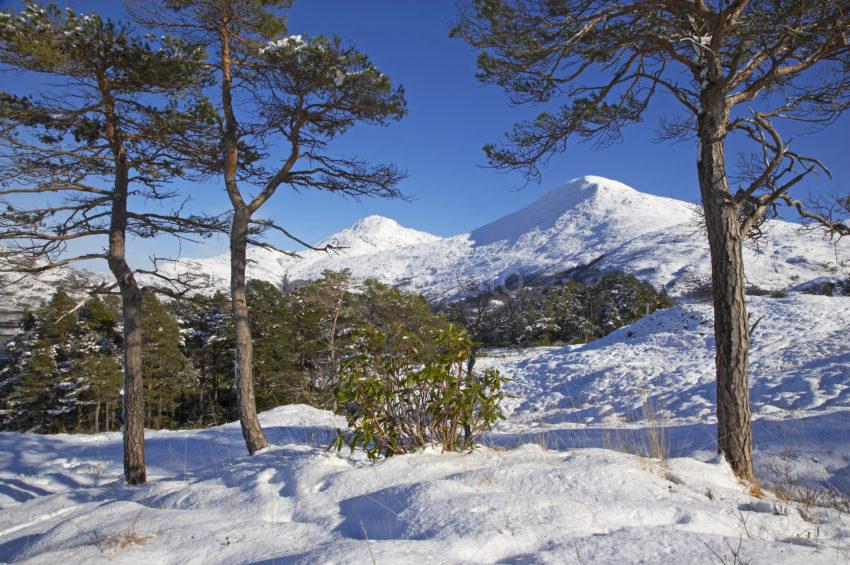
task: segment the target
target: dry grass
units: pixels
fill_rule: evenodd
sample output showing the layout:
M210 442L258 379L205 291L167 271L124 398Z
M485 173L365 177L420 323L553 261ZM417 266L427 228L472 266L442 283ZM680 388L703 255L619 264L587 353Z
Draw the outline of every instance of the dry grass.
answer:
M773 480L765 485L776 497L782 503L792 503L798 505L797 509L803 519L810 522L815 523L814 512L819 509L833 510L850 515L850 495L826 486L813 486L805 483L794 473L790 463L779 466L775 465L770 469Z
M743 541L743 536L739 537L737 546L733 546L730 542L725 543L730 553L726 555L725 550L716 550L706 543L704 544L722 565L744 565L749 562L744 559L741 554L741 550Z
M667 469L667 461L669 453L669 440L666 434L665 421L653 399L647 398L643 402L642 413L646 426L638 430L625 430L611 434L606 434L603 438L603 447L617 451L634 455L638 457L642 465L658 472L664 478L673 482L679 482Z
M821 524L828 519L828 513L834 511L846 514L850 513L850 496L828 486L815 486L805 483L794 472L790 461L780 465L772 465L767 469L772 480L764 482L764 489L772 493L777 500L773 505L773 514L786 516L792 511L796 511L802 519L812 526L788 538L794 543L817 546L821 536Z
M138 525L142 510L139 510L127 526L122 531L111 533L105 533L96 531L92 532L93 542L102 552L118 549L122 549L132 545L142 545L162 532L160 531L143 534L138 533Z

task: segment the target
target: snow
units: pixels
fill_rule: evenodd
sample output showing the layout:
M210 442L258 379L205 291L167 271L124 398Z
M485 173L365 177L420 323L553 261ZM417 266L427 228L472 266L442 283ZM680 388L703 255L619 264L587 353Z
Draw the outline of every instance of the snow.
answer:
M466 233L448 238L404 227L388 217L370 216L318 243L319 247L330 244L340 248L331 252L302 251L298 259L265 249L250 248L248 276L278 284L286 277L291 281L318 279L324 270L350 269L356 278L372 277L407 290L422 293L434 300L459 298L471 284L494 284L516 275L527 282L590 266L598 272L615 270L629 272L679 297L710 280L710 261L705 235L701 232L693 204L641 192L619 182L596 176L584 176L547 192L527 207ZM800 232L801 225L772 219L765 224L766 238L757 244L747 242L744 252L748 284L768 290L787 290L821 277L846 277L850 249L845 241L836 244L820 233ZM167 274L188 270L208 276L212 290L227 291L229 283L229 258L227 254L206 258L190 258L162 266ZM10 291L12 303L26 292L27 300L49 297L49 283L33 294L17 288Z
M619 182L596 176L583 176L552 190L527 207L465 234L444 238L406 228L389 219L372 216L324 240L320 245L336 242L349 248L332 254L305 251L298 260L273 252L253 251L249 276L279 283L285 275L292 281L318 278L325 269L350 269L356 277L372 277L437 300L457 298L469 283L494 283L517 273L524 280L553 275L591 264L600 271L618 270L630 272L677 295L687 293L695 280L708 281L710 265L706 236L700 231L694 204L644 193ZM744 249L748 283L769 290L784 290L817 277L847 275L845 266L850 253L845 241L835 246L821 233L800 233L800 224L773 220L766 223L767 238L756 246L749 242ZM184 261L179 268L190 266L213 276L218 288L227 288L227 255Z
M307 44L302 35L292 35L290 36L270 41L260 49L258 53L263 54L267 52L272 52L281 48L292 47L290 48L298 49Z
M711 305L699 302L685 302L675 307L657 312L587 345L496 351L479 363L515 377L509 388L517 397L510 408L514 413L504 425L504 431L517 433L532 427L552 433L587 426L622 426L636 419L641 419L645 400L649 397L669 425L713 423L716 398L714 374L714 341ZM792 294L785 298L750 297L747 302L752 322L759 321L751 337L750 372L751 402L755 418L802 418L850 410L850 349L845 336L850 315L850 298Z
M245 456L238 423L202 430L146 432L150 483L133 489L122 485L120 434L42 436L0 432L0 562L229 563L489 563L734 562L734 555L749 563L836 563L850 559L850 514L778 500L770 491L755 498L714 452L711 311L707 304L687 301L583 346L491 352L478 363L499 368L515 379L508 389L516 396L504 406L509 414L473 454L444 454L432 450L370 463L363 456L331 453L324 448L344 422L330 413L300 405L280 407L260 415L273 446L252 457ZM850 492L850 345L843 339L850 316L850 298L791 294L785 298L751 297L753 320L761 318L752 340L752 387L757 475L768 483L786 471L807 484L828 484ZM654 405L670 448L667 463L610 449L646 446L650 432L643 408Z

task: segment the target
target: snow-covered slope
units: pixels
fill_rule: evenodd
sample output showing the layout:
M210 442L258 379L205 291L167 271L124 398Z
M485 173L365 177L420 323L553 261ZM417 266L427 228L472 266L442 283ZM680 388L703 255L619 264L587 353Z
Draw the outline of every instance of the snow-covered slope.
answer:
M643 416L645 398L653 398L655 407L670 424L714 421L715 392L713 314L710 304L685 301L672 309L662 310L585 345L500 351L480 362L485 366L492 366L509 375L518 375L511 386L518 399L510 404L515 413L505 431L516 425L523 431L531 425L541 430L594 426L618 426ZM751 337L750 368L751 401L755 417L799 418L838 411L850 411L850 343L845 339L850 318L850 298L793 294L783 298L750 297L748 307L753 321L760 320Z
M331 252L303 251L298 258L262 249L249 250L249 276L279 284L285 277L292 281L318 278L325 269L350 269L356 277L370 277L438 299L456 298L472 283L497 283L516 273L524 280L560 274L591 265L595 271L621 270L635 274L676 294L684 294L709 280L710 264L705 236L701 233L693 204L643 193L619 182L595 176L586 176L569 182L544 194L529 206L465 234L443 238L404 227L389 218L371 216L319 243L339 248ZM744 253L749 284L771 290L784 290L820 277L844 275L850 248L845 241L835 248L821 233L799 233L799 224L771 220L767 225L768 236L757 244L747 243ZM185 259L169 267L172 271L189 270L208 275L215 289L227 289L229 277L229 263L227 254L203 259Z
M465 234L443 238L404 228L389 219L372 216L322 242L349 247L333 254L306 252L299 260L268 252L256 252L250 275L277 283L286 275L290 280L315 279L326 269L349 269L358 277L371 277L439 299L456 297L469 283L496 283L517 272L524 279L561 273L590 264L596 269L629 271L675 293L684 293L710 277L707 243L700 230L693 204L643 193L619 182L595 176L585 176L550 191L529 206ZM756 245L748 242L745 252L749 284L772 290L783 290L812 279L842 272L838 265L850 256L846 244L836 249L821 233L799 233L799 224L773 220L767 225L768 237ZM226 281L226 255L214 258L187 262Z
M0 310L21 311L36 308L50 298L57 288L63 288L73 296L78 297L84 296L87 288L107 280L103 274L83 269L63 266L37 274L25 274L13 272L0 272L0 297L3 301L0 305ZM0 259L0 268L8 268L8 264Z
M442 454L432 450L370 463L362 455L332 454L324 449L344 421L326 412L302 406L284 406L260 415L273 447L247 458L238 423L202 430L145 433L150 483L133 489L122 485L120 434L42 436L0 432L0 562L67 563L602 563L844 563L850 546L850 516L846 512L779 499L768 491L756 499L714 453L711 311L703 305L685 303L583 346L526 350L482 359L480 364L498 367L514 379L509 415L473 454ZM792 295L784 299L752 298L753 312L763 318L754 334L752 384L757 475L762 481L791 480L850 491L850 345L843 339L850 316L850 298ZM642 450L649 442L645 397L659 414L670 455L665 471L656 460L611 450Z

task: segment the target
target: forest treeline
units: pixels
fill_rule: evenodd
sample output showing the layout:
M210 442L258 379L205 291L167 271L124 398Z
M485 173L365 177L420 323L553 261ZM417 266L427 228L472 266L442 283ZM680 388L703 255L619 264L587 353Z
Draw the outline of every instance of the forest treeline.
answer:
M248 303L254 347L254 372L257 406L260 411L290 403L303 403L322 408L335 408L334 390L341 364L369 349L369 337L380 331L394 343L410 339L420 344L412 356L414 363L425 363L437 354L437 335L452 325L465 326L477 348L540 345L589 341L631 323L647 313L673 305L669 296L631 275L611 272L595 283L568 282L559 286L523 289L513 295L497 297L483 294L447 305L431 306L424 297L372 280L357 281L347 272L326 271L321 278L286 288L255 279L248 282ZM23 331L6 345L0 359L0 427L5 430L47 433L116 431L121 427L122 346L121 305L115 297L90 297L80 309L66 291L58 290L47 304L25 316ZM230 303L225 293L166 301L151 293L144 297L142 323L145 414L146 426L153 429L212 426L238 419L233 368L235 348Z

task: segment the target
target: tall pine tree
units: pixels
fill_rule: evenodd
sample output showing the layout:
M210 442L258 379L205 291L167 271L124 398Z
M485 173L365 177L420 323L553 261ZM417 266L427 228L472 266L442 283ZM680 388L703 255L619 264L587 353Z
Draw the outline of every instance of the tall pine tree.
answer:
M218 138L195 165L223 176L224 187L232 206L230 238L231 303L236 349L235 371L240 421L249 454L268 446L257 416L253 376L254 352L248 307L246 270L248 246L256 244L278 249L261 236L269 231L308 245L275 222L258 217L260 210L281 186L297 190L321 190L355 196L400 197L397 184L405 175L392 165L372 165L362 159L342 157L331 151L329 143L358 123L383 125L401 118L406 110L402 88L393 88L388 77L376 69L365 55L334 38L293 36L285 38L286 20L282 11L292 3L288 0L164 0L160 3L135 2L134 14L139 21L202 41L215 53L211 61L221 90L216 105L224 121ZM261 150L267 153L260 163Z
M0 192L5 208L0 215L0 237L13 242L19 256L14 268L35 273L89 258L106 260L122 299L124 343L124 461L126 482L134 484L145 482L141 315L142 296L147 288L171 292L184 290L183 282L156 277L157 282L146 287L137 276L145 270L131 267L126 256L129 237L207 235L223 227L215 217L185 214L180 209L163 212L161 206L177 195L163 184L176 176L187 176L186 157L199 146L193 139L214 125L209 107L193 95L203 78L204 51L201 47L165 37L155 41L137 34L128 25L28 1L23 11L0 14L0 63L35 79L49 79L49 93L32 97L0 92L0 151L4 173ZM90 248L104 250L69 256L68 243L86 239L99 242Z

